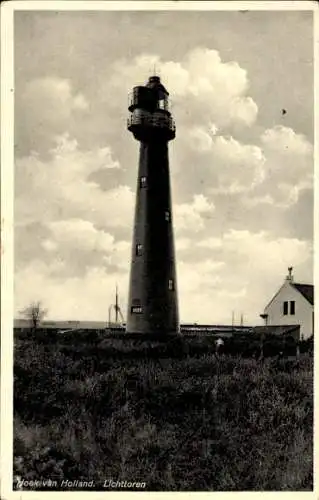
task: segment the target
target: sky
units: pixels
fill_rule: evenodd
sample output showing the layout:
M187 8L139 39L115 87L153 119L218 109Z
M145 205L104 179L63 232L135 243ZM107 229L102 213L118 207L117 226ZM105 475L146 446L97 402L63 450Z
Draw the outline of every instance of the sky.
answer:
M180 317L181 322L231 324L233 311L236 325L243 314L244 324L261 324L259 315L285 279L288 266L293 266L295 282L313 283L313 12L159 11L88 11L15 11L15 192L14 216L15 220L15 316L32 301L41 300L48 311L48 319L87 320L107 320L109 306L114 299L116 282L122 310L126 314L139 144L126 129L128 94L133 86L145 84L155 68L169 92L177 128L176 139L169 144Z

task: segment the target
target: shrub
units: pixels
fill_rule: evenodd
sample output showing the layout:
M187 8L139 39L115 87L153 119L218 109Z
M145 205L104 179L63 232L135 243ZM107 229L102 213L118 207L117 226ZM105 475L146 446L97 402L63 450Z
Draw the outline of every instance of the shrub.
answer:
M235 355L215 355L213 342L202 339L172 339L167 344L155 339L134 339L106 338L95 343L87 339L81 343L62 340L46 343L28 339L17 339L15 345L14 388L15 431L14 452L15 458L14 473L25 478L53 477L71 479L94 479L99 490L106 477L147 481L147 490L180 491L204 490L211 491L262 490L310 490L312 486L313 367L312 354L305 354L295 360L271 358L263 360Z

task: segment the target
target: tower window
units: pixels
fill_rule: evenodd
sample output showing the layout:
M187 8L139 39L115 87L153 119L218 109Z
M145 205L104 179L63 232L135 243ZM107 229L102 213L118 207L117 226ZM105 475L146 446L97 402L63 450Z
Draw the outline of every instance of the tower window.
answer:
M146 187L147 183L147 180L145 176L142 176L140 179L140 187Z
M290 301L290 315L295 315L295 301Z
M165 220L169 222L170 220L170 212L169 211L165 211Z
M137 256L141 256L142 255L143 245L141 244L137 244L136 247L136 254Z
M131 313L134 314L141 314L142 312L142 307L140 306L132 306L131 309Z
M169 290L174 290L174 282L171 278L170 280L169 278L168 285Z
M288 315L288 301L284 301L283 304L283 315Z

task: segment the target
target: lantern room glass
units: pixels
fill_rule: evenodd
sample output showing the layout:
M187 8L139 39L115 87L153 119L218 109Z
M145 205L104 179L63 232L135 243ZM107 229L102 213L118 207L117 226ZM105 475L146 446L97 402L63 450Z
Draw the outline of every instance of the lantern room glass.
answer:
M162 96L164 97L159 98L159 99L157 102L157 108L162 110L169 111L170 107L170 103L167 95Z

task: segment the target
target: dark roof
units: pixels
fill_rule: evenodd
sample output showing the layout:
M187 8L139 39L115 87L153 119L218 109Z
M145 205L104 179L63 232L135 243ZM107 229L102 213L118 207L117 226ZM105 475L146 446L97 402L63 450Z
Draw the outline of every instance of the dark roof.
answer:
M304 297L309 303L313 305L314 303L314 285L296 283L292 283L292 284Z
M153 89L156 89L162 91L164 94L169 95L169 93L161 82L160 77L156 76L151 76L148 81L146 85L146 87Z
M259 334L264 334L283 335L288 335L295 332L296 331L300 330L300 325L260 325L253 327L253 332Z

